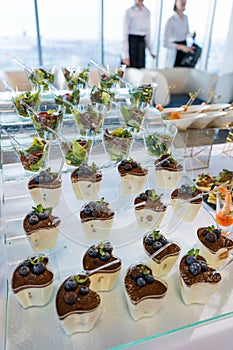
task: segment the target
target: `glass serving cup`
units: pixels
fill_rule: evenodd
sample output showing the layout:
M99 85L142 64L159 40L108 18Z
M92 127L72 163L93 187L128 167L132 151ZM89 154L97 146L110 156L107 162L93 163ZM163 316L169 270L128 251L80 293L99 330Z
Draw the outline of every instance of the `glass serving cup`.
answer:
M27 71L26 72L28 75L28 77L33 86L37 87L38 85L40 88L41 92L47 91L49 90L49 86L48 83L53 84L55 80L55 75L57 71L57 67L55 66L51 67L53 68L48 69L40 68L42 67L36 68L32 68L31 72Z
M113 100L115 96L115 92L114 89L108 89L98 88L97 86L93 86L93 87L90 93L90 99L92 103L100 103L105 105L108 111L111 109L111 105Z
M222 230L224 235L225 234L230 234L232 233L233 223L233 209L232 196L231 192L224 187L219 186L221 187L218 188L216 199L216 220L219 226Z
M74 87L74 89L70 92L66 93L62 95L54 95L54 99L57 106L59 106L60 105L65 107L65 114L72 114L72 113L74 106L79 104L80 100L80 89L76 87Z
M31 113L31 118L35 129L40 137L47 139L53 139L57 138L55 134L56 133L59 133L60 130L63 122L63 118L65 110L65 107L60 105L59 106L47 104L40 104L38 112L34 111L35 112ZM51 130L56 132L52 134Z
M119 102L118 105L119 107L122 124L123 126L130 127L134 129L138 132L140 131L144 121L145 115L146 110L148 106L148 104L144 102L140 103L131 104L123 103Z
M90 67L89 69L89 65L87 68L76 67L76 68L67 67L63 67L61 68L65 79L66 84L69 90L73 90L76 87L83 88L83 90L86 86L85 82L88 83L89 79Z
M41 90L36 87L31 90L32 91L27 90L23 91L18 91L18 90L17 86L16 89L12 97L12 101L16 110L17 114L21 117L26 118L30 118L30 112L27 108L27 105L35 111L38 111L38 108L40 104L41 99L40 96L40 91Z
M98 134L100 134L102 130L102 127L106 113L106 106L102 104L98 103L93 104L89 105L80 104L74 107L73 112L74 117L75 121L80 133L80 135L88 136L92 136Z
M132 104L146 103L152 105L153 99L154 94L156 89L158 86L158 84L154 83L150 83L146 84L142 84L131 89L129 89L129 97Z
M77 167L84 163L87 163L89 155L90 155L92 149L93 141L92 139L88 139L80 136L76 139L74 139L70 141L64 139L64 136L60 141L61 149L67 165Z
M157 125L153 125L153 123L148 123L143 131L143 135L145 147L147 151L147 153L155 157L159 157L167 153L171 146L177 133L177 129L175 125L166 125L168 126L161 124Z
M118 162L122 160L123 159L128 158L133 142L133 135L128 128L119 128L114 130L110 131L106 129L103 135L103 142L104 148L106 153L112 161Z

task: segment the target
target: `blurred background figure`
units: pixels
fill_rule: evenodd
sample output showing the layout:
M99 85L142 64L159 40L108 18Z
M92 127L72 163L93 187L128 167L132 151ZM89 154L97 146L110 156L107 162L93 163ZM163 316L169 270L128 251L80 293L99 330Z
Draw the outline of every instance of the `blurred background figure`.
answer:
M185 54L189 52L194 53L195 47L187 45L187 37L191 37L194 39L197 33L190 33L189 28L188 17L184 13L186 5L186 0L175 0L174 6L173 11L174 9L174 14L168 19L165 26L164 35L164 45L167 49L166 67L178 67L182 66L181 62Z
M123 46L122 63L127 65L129 67L141 68L145 68L145 63L146 49L147 47L152 57L154 58L157 56L152 53L151 46L151 34L150 11L144 6L143 1L145 0L135 0L135 5L126 10L124 21Z

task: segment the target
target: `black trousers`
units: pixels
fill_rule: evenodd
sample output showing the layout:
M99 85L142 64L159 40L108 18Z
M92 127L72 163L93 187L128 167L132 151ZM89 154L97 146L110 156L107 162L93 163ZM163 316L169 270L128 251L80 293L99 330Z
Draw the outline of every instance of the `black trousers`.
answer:
M129 53L130 63L130 67L139 68L145 68L145 51L146 47L145 42L145 36L133 35L130 34L128 38L129 42Z
M183 66L181 64L181 62L183 58L186 54L186 53L180 50L177 50L176 57L174 65L174 67L179 67ZM181 44L186 45L186 39L185 41L175 42L177 44Z

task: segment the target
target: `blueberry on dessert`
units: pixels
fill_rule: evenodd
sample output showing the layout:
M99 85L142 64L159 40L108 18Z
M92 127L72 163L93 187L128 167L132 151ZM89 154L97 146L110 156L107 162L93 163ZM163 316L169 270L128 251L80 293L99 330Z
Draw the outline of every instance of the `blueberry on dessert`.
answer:
M97 245L93 245L88 249L84 255L83 260L83 268L88 275L91 281L91 285L93 290L100 291L108 291L113 289L115 285L117 279L120 273L121 267L121 260L113 255L113 247L110 242L106 241Z
M92 201L84 205L80 213L80 217L83 228L88 238L91 239L97 238L98 239L104 239L108 237L111 228L113 223L115 213L109 208L109 203L105 201L103 197L101 199L96 201Z
M199 255L199 249L191 249L187 254L183 256L180 262L179 273L180 271L180 285L182 298L185 304L199 303L203 304L207 303L212 294L215 292L221 280L221 276L209 263L202 255Z
M135 213L137 218L138 225L141 227L154 229L158 227L160 224L165 214L167 207L167 206L162 203L161 199L162 195L158 195L155 190L156 189L148 189L145 191L140 193L134 200L135 209Z
M28 214L26 216L23 222L23 227L26 234L28 240L33 250L37 252L54 248L57 242L61 220L57 217L52 215L52 208L45 208L39 203L36 207L32 207L32 211Z
M86 275L82 274L77 275L69 276L61 285L58 290L56 296L56 309L59 320L63 328L68 335L78 332L86 332L91 330L94 326L101 313L101 299L98 293L97 293L90 288L91 281Z
M221 229L219 229L213 225L211 226L198 228L197 232L198 242L198 247L200 250L200 254L205 257L209 264L215 268L221 267L225 262L231 253L233 249L233 240L223 235Z
M130 194L134 193L136 194L140 192L141 192L146 180L148 172L148 170L144 168L137 162L131 158L129 159L123 159L119 165L118 167L118 171L121 177L121 181L122 191L125 194Z
M98 196L100 189L102 178L102 174L99 169L96 165L95 163L90 164L92 165L82 164L76 169L71 173L71 180L73 189L77 199L80 200L94 200L98 198Z
M161 305L164 300L167 290L167 284L153 275L152 271L148 265L142 264L137 264L130 267L127 271L124 280L124 289L127 303L129 311L133 319L137 320L141 318L146 317L154 316L157 312Z
M168 153L164 154L159 158L155 161L155 173L156 187L161 188L166 188L170 189L175 187L179 180L182 174L183 170L183 166Z
M177 260L181 251L181 247L176 243L172 241L168 241L166 237L158 230L153 230L153 231L146 233L143 238L143 245L147 264L152 270L154 275L158 276L167 275L171 271Z
M193 221L201 207L202 203L202 192L194 186L193 186L186 184L182 184L179 188L175 189L171 194L171 202L174 214L175 215L179 218L181 218L185 221Z
M41 203L45 206L52 207L52 208L56 207L59 203L61 193L62 183L61 176L56 172L52 172L50 167L47 169L43 170L38 174L34 176L30 179L28 183L28 187L30 194L36 205Z
M38 255L26 259L20 263L14 271L12 277L11 281L11 285L13 292L20 303L25 309L31 306L42 306L46 305L49 301L52 293L54 281L54 276L52 271L47 268L48 261L49 261L47 257L43 255Z

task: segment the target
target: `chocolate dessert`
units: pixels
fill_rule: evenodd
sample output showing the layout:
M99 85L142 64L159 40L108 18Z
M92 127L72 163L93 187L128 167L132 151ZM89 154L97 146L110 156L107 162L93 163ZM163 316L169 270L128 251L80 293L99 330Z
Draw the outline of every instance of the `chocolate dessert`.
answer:
M199 255L199 249L192 249L181 259L180 266L180 275L181 291L183 299L186 304L199 303L203 304L207 302L211 294L215 291L218 284L221 280L221 275L214 268L210 267L209 262L203 256Z
M114 288L115 283L119 275L121 268L121 260L112 254L113 248L110 242L103 242L97 245L92 245L86 252L83 258L83 266L84 270L88 273L89 277L91 280L92 289L98 291L108 291Z
M136 197L134 201L136 217L137 217L137 221L139 226L146 227L155 228L159 226L165 214L167 208L168 207L161 202L161 196L163 195L157 195L155 190L154 189L150 190L149 189L144 192L142 192Z
M176 161L169 153L163 155L155 161L155 170L156 182L156 186L160 188L174 188L178 182L181 176L183 170L183 166Z
M148 175L148 170L144 168L142 168L140 164L132 159L131 157L129 160L125 159L122 160L118 167L118 171L121 177L121 182L123 193L127 194L138 193L141 191L146 179L147 173Z
M115 213L109 208L109 203L105 202L103 196L100 200L96 201L92 201L84 205L83 209L80 212L80 216L81 222L85 232L89 238L105 239L108 235L113 223Z
M77 275L68 277L62 284L59 288L56 297L56 308L59 319L63 327L67 334L72 334L78 332L84 332L88 331L92 329L100 314L101 308L101 299L99 295L94 291L90 289L90 285L91 281L86 275L82 274Z
M181 249L181 248L177 243L173 242L167 240L165 236L161 234L159 230L155 230L145 234L143 240L143 244L144 250L146 254L147 263L152 269L154 275L159 276L165 275L169 273L178 259Z
M45 206L51 207L53 208L57 206L59 202L61 191L62 182L61 177L58 173L52 172L50 168L42 171L37 175L33 176L28 183L28 188L31 195L34 201L37 205L41 203Z
M99 169L95 164L95 163L90 164L92 165L83 164L81 165L71 173L71 180L74 191L76 196L78 200L93 200L97 198L98 198L98 194L99 192L102 179L102 174Z
M12 289L17 298L24 308L32 306L42 306L48 303L52 292L53 286L53 273L47 267L48 262L48 258L42 255L41 255L28 258L19 264L13 273L11 283Z
M26 216L23 222L23 227L30 244L35 251L40 251L44 249L52 249L56 244L58 237L59 232L59 228L61 221L59 218L52 215L52 208L44 208L40 203L37 207L32 207L33 210L28 214Z
M221 230L212 225L207 227L202 227L197 230L198 246L200 250L201 256L202 254L213 267L218 268L222 266L230 254L233 249L233 240L230 239L223 235Z
M194 186L191 186L187 184L182 184L179 188L175 189L171 194L171 202L174 214L178 217L183 219L185 221L193 221L201 207L202 201L202 192Z
M126 297L129 309L131 315L135 320L139 319L143 317L149 317L154 315L158 310L161 305L162 300L163 301L167 291L167 287L166 283L158 279L153 277L152 271L147 265L141 264L137 264L132 266L128 269L124 280L125 292Z

